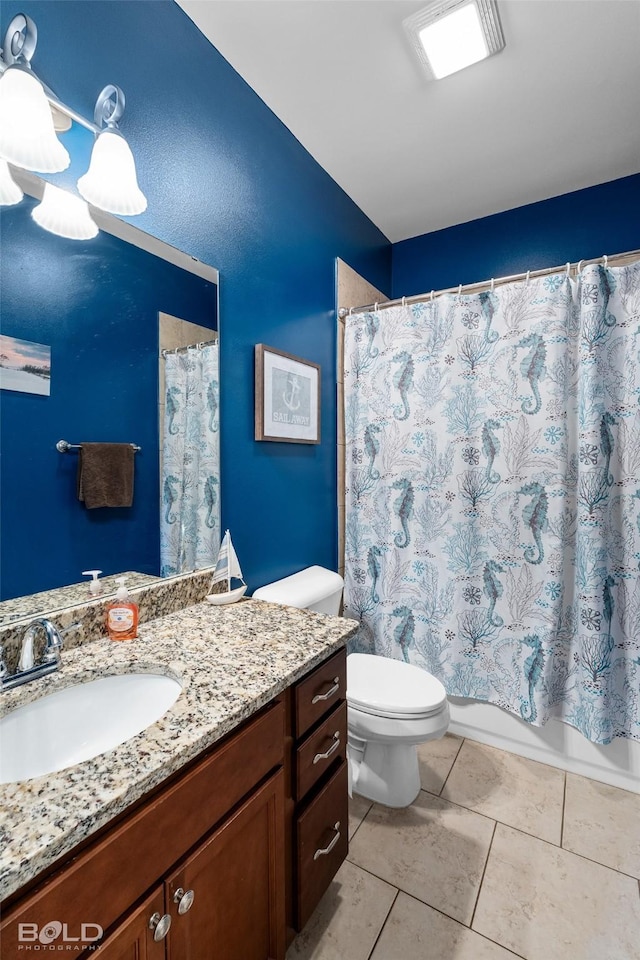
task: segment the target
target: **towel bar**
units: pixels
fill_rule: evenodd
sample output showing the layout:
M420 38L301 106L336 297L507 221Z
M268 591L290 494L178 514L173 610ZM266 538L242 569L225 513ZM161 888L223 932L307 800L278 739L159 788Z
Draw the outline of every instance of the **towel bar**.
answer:
M56 445L56 449L61 453L65 453L69 452L73 450L78 450L82 448L82 444L72 444L64 440L59 440ZM135 444L131 443L130 446L133 448L134 452L139 452L142 448Z

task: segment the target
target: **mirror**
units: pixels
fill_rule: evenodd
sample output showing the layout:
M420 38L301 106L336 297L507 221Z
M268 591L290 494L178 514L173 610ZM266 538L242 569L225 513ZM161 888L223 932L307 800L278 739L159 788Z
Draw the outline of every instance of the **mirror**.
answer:
M131 570L144 581L160 575L161 443L163 392L160 388L161 349L170 351L190 343L218 340L218 271L110 215L91 211L101 231L92 241L68 240L42 230L29 216L42 192L43 182L33 175L15 171L26 196L19 205L1 208L0 259L2 357L0 361L0 446L2 462L0 481L0 601L0 625L33 605L14 599L81 582L83 570L101 569L105 576ZM133 504L129 507L88 509L77 497L78 444L95 441L135 443ZM76 601L76 591L89 598L88 585L33 599L48 611ZM61 454L55 445L62 439L74 446ZM215 508L219 530L219 476ZM219 432L216 461L219 465Z

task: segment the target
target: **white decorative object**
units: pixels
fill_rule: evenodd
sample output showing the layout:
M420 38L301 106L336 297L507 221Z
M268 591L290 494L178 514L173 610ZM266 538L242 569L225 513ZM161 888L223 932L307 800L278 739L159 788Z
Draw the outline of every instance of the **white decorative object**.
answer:
M227 585L227 592L208 595L206 599L213 604L221 605L236 602L243 597L247 589L235 550L232 543L229 530L227 530L221 544L212 580L211 585L225 581ZM241 580L241 586L231 589L231 583L232 579Z

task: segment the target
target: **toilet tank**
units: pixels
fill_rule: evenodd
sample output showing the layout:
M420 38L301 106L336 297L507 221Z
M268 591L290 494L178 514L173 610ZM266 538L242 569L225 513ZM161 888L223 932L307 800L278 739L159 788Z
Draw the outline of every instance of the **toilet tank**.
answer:
M320 566L312 566L292 575L259 588L253 594L254 599L310 610L329 615L338 616L344 583L341 575Z

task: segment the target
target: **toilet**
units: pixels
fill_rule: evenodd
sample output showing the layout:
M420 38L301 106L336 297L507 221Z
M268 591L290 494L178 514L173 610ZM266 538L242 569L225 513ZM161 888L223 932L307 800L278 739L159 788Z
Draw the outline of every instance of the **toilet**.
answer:
M414 801L420 790L417 744L445 735L449 723L449 708L445 689L438 679L420 668L402 661L376 655L353 653L347 657L347 691L349 791L390 807L406 807ZM338 616L344 581L338 574L319 566L312 566L293 575L261 587L252 594L255 599L301 608Z

